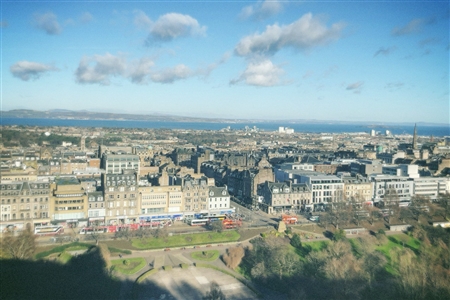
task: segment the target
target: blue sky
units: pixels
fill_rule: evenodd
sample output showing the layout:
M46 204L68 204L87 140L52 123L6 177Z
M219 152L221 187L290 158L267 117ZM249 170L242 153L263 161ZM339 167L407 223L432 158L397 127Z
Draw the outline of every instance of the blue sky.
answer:
M344 1L95 1L73 2L39 1L1 1L2 110L21 109L49 110L61 109L135 113L153 113L214 118L277 119L300 119L393 122L422 122L449 123L449 1L394 2Z

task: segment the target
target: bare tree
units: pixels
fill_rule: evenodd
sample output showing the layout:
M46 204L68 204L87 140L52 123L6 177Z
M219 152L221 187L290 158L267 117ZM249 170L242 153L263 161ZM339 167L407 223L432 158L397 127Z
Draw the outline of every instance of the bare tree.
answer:
M391 188L391 189L386 190L384 197L383 203L385 207L389 210L387 214L385 214L385 219L388 224L390 224L392 220L392 216L397 217L398 217L400 211L399 210L398 204L399 202L399 198L396 190Z
M245 253L244 249L242 247L238 246L239 247L234 247L228 248L226 253L223 255L223 259L228 268L234 269L241 263L243 256L244 258Z
M14 236L13 233L7 233L6 237L3 238L1 245L4 252L10 256L15 259L27 259L32 257L36 247L36 243L35 241L36 237L32 231L28 229L24 229L18 236Z

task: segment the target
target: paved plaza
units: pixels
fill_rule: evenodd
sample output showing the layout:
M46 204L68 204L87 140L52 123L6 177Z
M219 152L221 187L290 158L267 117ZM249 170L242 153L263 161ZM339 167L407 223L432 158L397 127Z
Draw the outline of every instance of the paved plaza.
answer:
M207 268L199 268L192 266L186 269L177 268L167 271L162 270L148 278L140 284L141 288L138 297L139 300L175 299L190 299L195 300L202 299L210 289L210 284L214 281L217 283L227 299L240 299L257 299L256 295L249 289L239 281L231 276L225 274L216 270Z

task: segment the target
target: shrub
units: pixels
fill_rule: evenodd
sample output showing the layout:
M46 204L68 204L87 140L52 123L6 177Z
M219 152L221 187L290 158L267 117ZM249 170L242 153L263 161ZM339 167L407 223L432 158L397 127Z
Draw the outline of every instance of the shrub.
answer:
M292 237L290 241L290 243L294 248L301 249L302 246L300 237L296 232Z
M228 248L226 253L223 256L223 261L225 262L226 266L232 269L235 269L241 262L245 254L245 250L241 247L231 247L233 248Z
M129 260L125 259L124 261L123 259L123 264L127 266L130 264Z

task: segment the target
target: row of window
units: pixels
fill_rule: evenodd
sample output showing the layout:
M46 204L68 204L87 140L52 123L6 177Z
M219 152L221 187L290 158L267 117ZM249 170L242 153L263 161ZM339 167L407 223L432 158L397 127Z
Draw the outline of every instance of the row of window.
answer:
M12 214L10 218L10 215L8 214L2 214L2 221L6 221L20 219L29 219L30 217L30 213L21 213L18 217L16 214ZM48 218L48 214L47 212L43 212L39 214L38 213L34 213L34 218Z
M82 206L73 206L69 207L56 207L55 210L56 211L74 210L83 210L84 207Z
M6 199L6 202L5 199L2 199L1 203L4 204L16 203L16 199L12 199L12 202L11 199ZM25 199L19 199L21 200L20 203L25 203ZM26 200L27 204L28 202L29 204L30 200L28 197ZM39 202L43 202L43 198L41 198L40 197ZM35 197L34 202L38 202L38 199L36 198ZM48 197L46 197L45 200L45 202L48 202Z

